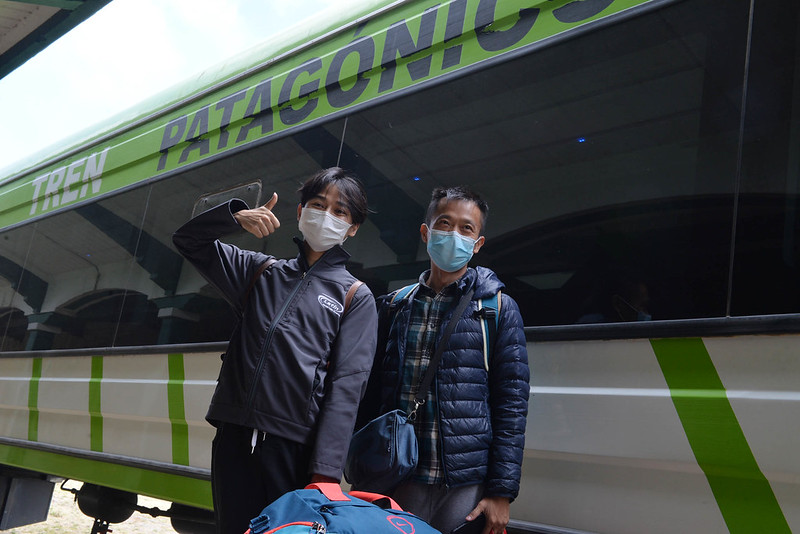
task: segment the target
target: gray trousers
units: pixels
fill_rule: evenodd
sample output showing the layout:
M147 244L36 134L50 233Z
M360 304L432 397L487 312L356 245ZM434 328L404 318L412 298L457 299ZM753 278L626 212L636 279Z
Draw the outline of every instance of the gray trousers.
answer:
M466 517L474 508L483 496L483 485L475 485L452 488L441 486L424 484L411 481L407 481L395 490L392 496L403 509L420 517L444 534L450 534L452 530L466 521Z

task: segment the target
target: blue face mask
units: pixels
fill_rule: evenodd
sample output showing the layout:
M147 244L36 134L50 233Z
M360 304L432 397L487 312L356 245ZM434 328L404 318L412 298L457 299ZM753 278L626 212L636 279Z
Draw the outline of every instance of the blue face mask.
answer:
M445 272L453 272L457 271L467 264L472 257L475 244L477 240L466 237L454 231L448 232L437 230L429 229L428 234L427 250L430 257L434 264Z

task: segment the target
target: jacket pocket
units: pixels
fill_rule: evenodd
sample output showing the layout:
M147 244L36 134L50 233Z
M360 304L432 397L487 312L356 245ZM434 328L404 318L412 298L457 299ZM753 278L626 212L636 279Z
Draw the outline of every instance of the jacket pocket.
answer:
M325 353L320 359L316 367L307 405L306 418L306 423L313 423L317 418L320 412L325 396L326 382L328 378L330 367L329 353Z

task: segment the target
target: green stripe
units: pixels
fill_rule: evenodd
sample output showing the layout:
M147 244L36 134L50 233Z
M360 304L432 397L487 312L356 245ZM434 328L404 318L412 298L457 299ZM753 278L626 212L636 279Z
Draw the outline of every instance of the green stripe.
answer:
M169 377L168 384L168 411L172 429L172 456L174 464L183 465L189 465L189 450L188 427L185 416L184 395L184 369L183 354L168 354Z
M28 440L33 441L38 441L38 431L39 415L38 402L39 384L42 372L42 358L33 358L32 363L32 371L29 386L28 409L29 407L28 434Z
M212 510L211 486L209 481L174 474L170 474L82 458L78 458L54 453L4 445L0 445L0 463L66 478L73 479L150 496L161 499Z
M771 487L758 466L728 399L723 384L701 339L666 339L652 340L651 344L670 390L672 399L697 462L705 474L729 531L735 533L768 532L772 534L791 532Z
M103 452L103 421L101 395L103 371L103 356L93 356L91 366L91 378L89 382L89 403L88 407L90 416L90 450L97 452Z

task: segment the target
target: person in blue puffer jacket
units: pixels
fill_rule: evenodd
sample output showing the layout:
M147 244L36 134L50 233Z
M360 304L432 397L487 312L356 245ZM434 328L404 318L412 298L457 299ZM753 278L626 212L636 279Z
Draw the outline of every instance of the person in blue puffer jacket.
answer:
M376 355L366 396L360 407L359 425L382 413L399 408L409 413L415 408L414 396L429 361L462 295L474 288L470 302L449 339L425 403L419 407L414 423L419 445L419 463L413 475L393 492L394 499L405 509L425 519L444 534L465 523L478 519L485 524L474 532L502 534L509 520L509 505L519 492L529 394L529 367L521 315L515 301L501 290L505 287L492 270L483 267L469 268L468 261L483 245L488 205L477 194L462 187L435 189L420 231L431 261L430 269L420 275L418 285L402 299L395 292L378 299L379 328ZM494 345L485 351L478 299L489 299L497 294L499 318Z

